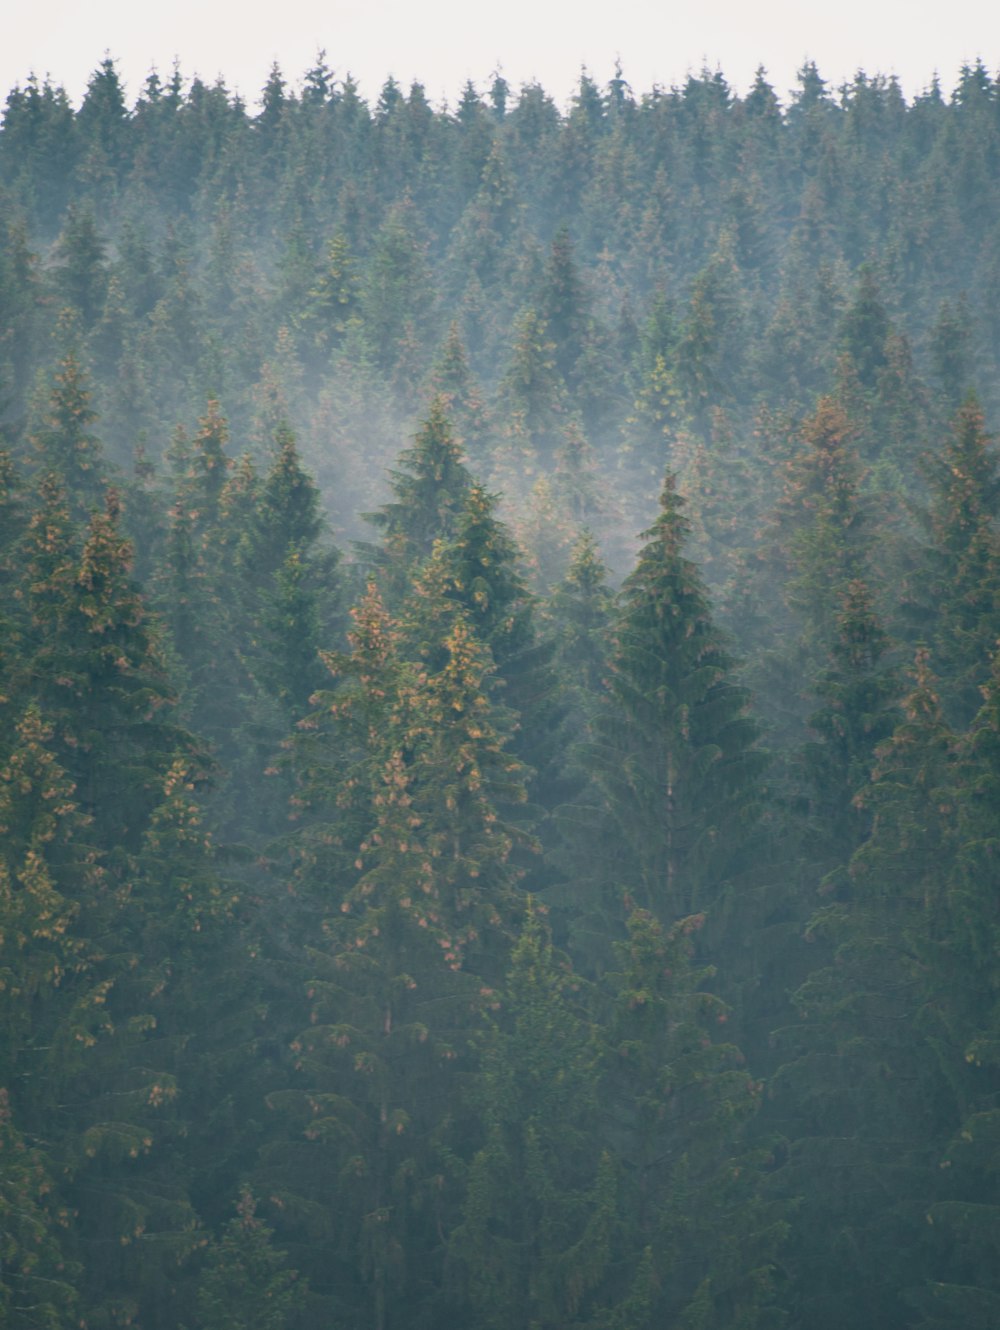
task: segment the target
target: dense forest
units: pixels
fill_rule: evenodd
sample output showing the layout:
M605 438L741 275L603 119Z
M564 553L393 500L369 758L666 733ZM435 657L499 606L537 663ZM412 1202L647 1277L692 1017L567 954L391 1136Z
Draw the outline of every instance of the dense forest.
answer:
M275 67L255 109L218 84L152 74L131 105L111 58L95 70L81 104L32 76L8 95L0 132L0 1320L10 1330L845 1330L998 1330L1000 1301L1000 455L988 429L1000 410L1000 83L979 63L907 102L894 80L863 74L835 90L808 64L784 104L761 73L742 97L715 71L639 95L618 68L605 86L584 72L569 106L497 76L445 107L389 79L373 106L322 58L293 86Z

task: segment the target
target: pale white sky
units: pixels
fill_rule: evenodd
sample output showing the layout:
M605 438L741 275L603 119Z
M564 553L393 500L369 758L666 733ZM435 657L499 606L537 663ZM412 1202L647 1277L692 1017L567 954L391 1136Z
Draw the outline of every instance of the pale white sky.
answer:
M601 84L610 77L617 56L635 92L683 81L689 70L718 66L737 91L744 91L760 63L783 99L805 58L815 59L823 76L835 87L860 69L898 76L908 97L926 88L936 70L949 91L962 64L980 56L994 74L1000 66L1000 2L977 0L828 0L821 6L789 0L704 0L697 6L666 0L500 0L486 5L454 0L152 0L22 0L8 5L0 54L0 100L32 71L63 85L77 104L91 72L107 52L115 57L131 103L153 64L165 75L178 57L183 74L213 81L220 73L229 87L255 102L274 59L294 85L322 47L336 76L351 71L372 100L390 72L405 85L418 76L434 101L452 100L467 77L482 88L498 66L514 88L535 77L564 105L584 64Z

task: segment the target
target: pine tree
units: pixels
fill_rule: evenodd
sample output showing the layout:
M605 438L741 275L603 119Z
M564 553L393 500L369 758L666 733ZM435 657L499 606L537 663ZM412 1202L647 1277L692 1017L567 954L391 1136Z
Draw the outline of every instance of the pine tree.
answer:
M745 1133L761 1102L763 1083L754 1079L736 1046L716 1039L730 1012L708 987L712 971L698 968L692 959L693 943L705 920L699 914L666 926L645 910L630 909L626 940L615 944L617 969L604 978L610 1009L602 1033L602 1064L599 1091L606 1118L604 1133L613 1148L620 1184L618 1229L611 1268L618 1318L598 1323L635 1330L654 1325L760 1327L780 1324L775 1305L776 1265L786 1228L782 1207L766 1199L762 1182L765 1157L751 1150Z
M576 542L568 572L544 608L546 637L556 644L551 667L560 684L564 717L561 723L557 776L549 796L550 817L543 826L546 872L555 884L545 893L559 938L563 938L566 921L577 918L581 908L574 889L579 867L574 826L577 805L591 777L584 749L606 696L610 623L614 612L614 596L607 584L607 571L600 559L593 536L585 530Z
M835 620L847 586L862 574L866 549L865 515L859 494L858 467L848 418L832 399L824 398L803 430L803 451L793 464L779 508L778 524L783 533L790 566L785 595L790 607L799 614L807 647L828 646L833 640Z
M480 463L485 463L484 449L487 442L487 418L482 395L470 367L457 322L452 322L428 381L435 398L440 398L462 449Z
M19 667L18 663L25 623L22 607L17 603L16 589L20 579L18 556L23 544L28 519L27 504L20 476L9 453L0 451L0 716L7 718L11 701L13 678ZM6 745L0 743L0 755L5 751Z
M360 317L360 284L346 237L339 231L328 241L324 261L301 309L293 311L293 318L301 330L309 356L318 365L326 364L332 351L342 344L351 329L358 324Z
M995 1255L1000 1214L991 1182L998 1125L1000 976L997 965L997 928L993 906L997 888L998 778L1000 774L1000 654L995 654L991 675L983 690L983 705L957 751L955 807L959 842L945 891L938 896L939 911L915 945L927 996L921 1024L951 1095L941 1097L951 1110L935 1143L942 1143L938 1195L927 1211L931 1242L926 1267L906 1292L907 1302L920 1312L919 1327L988 1326L1000 1304Z
M451 257L466 285L473 275L485 291L502 299L504 285L511 276L516 254L514 243L518 233L523 208L507 157L502 137L494 135L489 153L482 167L477 190L458 221L451 244Z
M91 75L76 121L77 130L81 143L81 159L78 169L80 177L102 201L115 194L127 163L131 137L128 132L128 116L123 88L112 58L106 57Z
M54 1189L43 1152L29 1144L13 1122L7 1089L0 1086L0 1222L3 1238L0 1247L0 1313L11 1330L55 1330L73 1316L78 1304L72 1277L74 1272L61 1255L57 1232L69 1216L53 1210L52 1197Z
M565 411L565 391L555 358L556 346L543 317L530 307L519 314L515 323L509 361L498 389L498 411L505 421L504 431L510 439L509 446L524 453L515 464L518 468L537 465L537 459L547 459L555 449L558 429Z
M35 74L30 74L23 87L17 85L8 96L4 114L4 131L0 146L7 176L14 187L14 196L27 215L53 232L57 229L71 194L71 181L78 156L73 107L64 89L46 78L41 84Z
M270 467L262 477L247 457L233 468L225 451L227 424L213 402L191 450L181 446L175 459L180 475L158 590L180 663L187 672L186 705L192 724L211 741L226 775L212 801L229 834L258 841L281 826L281 782L265 790L264 771L278 771L277 756L291 726L308 712L310 696L326 677L318 651L336 645L339 614L339 554L326 539L317 487L302 466L294 437L286 425L278 428Z
M373 587L356 611L351 654L327 657L342 681L304 728L299 746L306 802L314 819L302 839L297 881L325 919L316 944L310 948L312 1021L294 1042L301 1080L308 1088L271 1101L302 1115L316 1171L334 1167L352 1180L338 1213L327 1219L334 1262L376 1326L396 1325L414 1299L430 1298L441 1279L428 1220L447 1198L449 1166L444 1134L454 1109L450 1088L467 1054L470 1025L490 990L482 979L502 967L515 872L508 862L514 835L497 815L493 799L519 800L520 765L504 751L504 734L493 726L485 681L493 665L458 609L424 577L416 607L427 652L412 663L401 657L399 631L386 615ZM280 1192L292 1224L317 1204L314 1184L296 1171Z
M934 989L943 976L933 954L947 930L944 904L956 848L955 736L945 723L926 653L919 654L913 687L901 704L902 717L891 738L877 752L871 783L858 794L861 813L872 820L872 832L851 859L849 880L838 898L820 905L805 934L833 952L791 997L799 1023L775 1034L778 1046L793 1049L775 1082L775 1094L794 1109L794 1138L781 1184L802 1199L788 1258L795 1272L795 1316L818 1327L843 1325L845 1316L875 1316L881 1326L902 1327L912 1323L902 1293L922 1280L931 1236L925 1217L943 1185L939 1162L949 1122L954 1122L954 1075L947 1071L948 1052L941 1040Z
M607 635L613 611L613 595L607 584L608 574L602 562L592 533L584 529L574 545L570 565L563 580L553 593L547 607L547 613L553 623L557 646L553 665L562 680L568 682L573 691L578 723L589 721L604 692L607 667Z
M295 819L307 821L296 837L296 855L302 859L298 871L306 880L331 883L337 891L345 891L353 875L356 851L373 819L373 802L378 779L377 756L369 752L377 737L388 729L401 673L398 624L391 618L373 581L358 604L352 609L347 652L324 652L322 658L335 683L313 695L316 709L298 725L293 748L293 761L299 788L293 802Z
M813 679L823 667L836 638L838 620L847 586L868 576L869 514L861 493L861 477L850 420L834 398L823 398L802 428L800 447L785 468L783 491L772 516L768 555L757 560L756 573L767 601L769 636L794 644L781 654L766 646L754 673L763 710L784 742L799 743L807 706L802 681Z
M1000 500L1000 474L992 439L985 433L982 409L972 396L960 408L941 452L927 462L932 500L926 518L930 538L908 596L910 613L917 633L932 646L947 714L959 728L967 726L979 708L979 690L989 676L989 662L1000 631L1000 551L995 526Z
M31 671L37 680L35 694L55 728L60 758L75 781L81 806L95 821L101 843L122 853L133 847L157 796L158 778L177 749L185 749L191 742L169 717L172 699L156 635L131 576L131 546L119 529L120 512L117 494L109 490L104 513L95 513L78 554L56 525L62 516L58 490L49 490L49 511L43 509L32 522L30 557L41 576L31 582L29 605L32 617Z
M931 336L931 351L934 375L944 402L952 412L957 411L970 389L973 378L972 331L972 315L964 295L954 305L947 299L942 302Z
M711 409L740 394L746 340L743 336L745 301L741 278L735 261L732 233L724 229L715 251L693 282L686 312L679 329L676 350L677 374L687 413L697 431L707 433Z
M478 1330L505 1330L526 1325L542 1327L592 1325L611 1257L616 1224L616 1176L607 1153L595 1149L597 1050L585 1012L580 981L554 951L536 907L530 905L503 986L498 992L481 1041L481 1064L469 1090L483 1140L468 1166L461 1220L450 1234L449 1259L461 1295L452 1314Z
M92 820L80 810L72 781L52 753L53 727L46 725L36 705L29 705L16 726L16 738L0 777L0 822L5 850L0 868L0 897L3 906L2 967L5 1014L2 1063L6 1077L17 1078L30 1093L27 1107L42 1117L45 1098L44 1078L24 1067L36 1043L44 1051L53 1036L50 1021L66 1003L60 988L71 992L74 978L88 969L86 946L75 933L73 925L81 910L81 898L100 881L102 871L92 838ZM74 1034L86 1029L86 1009L99 1004L79 1001L78 1026L57 1036L70 1048Z
M91 211L70 206L64 228L57 244L56 255L60 261L55 270L56 290L61 300L78 314L84 330L89 331L97 322L103 309L107 290L106 244L98 231Z
M621 892L666 923L720 903L748 864L759 802L756 786L766 761L755 745L758 730L748 714L748 695L734 680L734 665L713 622L708 600L696 571L682 553L688 525L670 475L661 494L661 515L647 532L637 565L623 585L607 679L608 697L593 723L593 736L582 755L592 774L592 792L574 816L579 821L581 878L592 895L585 908L620 917Z
M7 436L8 441L21 422L37 356L41 330L40 310L42 293L37 256L31 252L26 226L11 219L4 222L0 235L0 371L0 437ZM9 122L5 121L5 140L9 130Z
M433 304L426 255L426 245L419 236L413 203L407 197L390 210L376 236L361 299L363 326L377 365L395 380L404 391L411 386L406 375L413 366L407 363L410 339L418 339L420 348L416 355L417 362L424 362L423 349L433 325Z
M147 1168L148 1153L162 1150L171 1133L163 1122L177 1093L173 1057L162 1039L154 1041L156 972L172 930L169 921L155 917L164 899L151 900L141 854L154 853L141 835L143 812L134 799L129 812L140 821L121 831L106 803L123 801L95 778L84 788L92 804L88 813L56 752L78 752L64 714L58 714L59 727L45 722L37 705L29 704L19 725L17 742L0 777L0 822L5 850L0 865L0 931L4 940L0 962L6 1006L1 1064L9 1078L4 1092L16 1130L19 1120L43 1148L30 1150L31 1172L52 1195L47 1232L36 1231L37 1255L50 1274L38 1306L72 1298L63 1285L75 1283L83 1314L99 1320L113 1304L138 1306L172 1257L191 1250L192 1217L180 1179ZM157 1259L141 1259L132 1244L145 1231L155 1234ZM176 936L169 938L176 963L181 963ZM108 1262L109 1249L122 1253Z
M106 480L102 446L90 428L98 418L91 404L91 394L83 371L75 354L69 353L59 365L43 419L31 434L39 464L44 473L54 473L66 490L74 518L83 521L96 509L103 506Z
M870 784L877 748L890 737L899 717L895 706L900 688L896 671L886 660L890 644L876 614L869 589L863 581L853 581L848 586L828 667L818 678L812 689L820 705L810 718L810 726L817 738L805 747L805 764L811 788L810 811L813 830L812 858L817 864L830 864L833 871L843 868L868 836L871 824L859 805L858 794Z
M432 559L433 573L448 600L464 610L473 633L488 651L496 669L492 695L496 705L505 711L514 730L510 748L534 777L530 785L535 817L558 798L566 710L552 664L556 644L536 627L535 602L520 571L519 552L506 525L496 517L496 499L476 483L470 487L451 542L441 543Z
M378 551L363 547L374 563L385 569L386 593L391 604L398 605L406 592L408 581L431 555L435 540L451 540L455 535L471 481L459 444L453 434L444 397L436 396L432 401L428 415L412 446L400 455L397 468L390 472L390 483L394 498L367 518L382 535L382 549Z
M578 387L577 371L590 321L589 299L575 259L573 245L567 228L561 227L553 240L542 289L536 302L539 313L554 344L556 367L567 387Z
M198 1330L285 1330L301 1308L306 1296L306 1287L294 1270L286 1269L284 1256L272 1246L272 1231L256 1214L256 1203L251 1191L244 1189L236 1206L237 1214L226 1226L220 1239L214 1243L199 1282L198 1293Z
M278 700L292 720L298 720L307 710L310 696L324 678L319 655L321 647L333 645L338 611L338 552L329 544L321 543L324 532L319 493L313 479L303 470L293 434L283 426L276 435L274 461L261 483L258 508L248 547L240 549L241 571L247 584L244 610L249 619L251 647L245 652L255 678L270 695Z
M882 300L875 272L869 264L861 269L854 299L845 312L841 325L840 336L841 345L863 389L873 392L880 372L885 366L887 358L886 346L890 331L890 322Z
M676 351L679 333L676 327L671 304L660 291L654 298L642 333L634 378L634 401L626 422L626 446L629 465L644 488L656 483L668 466L672 465L675 441L685 425L687 413L678 376Z

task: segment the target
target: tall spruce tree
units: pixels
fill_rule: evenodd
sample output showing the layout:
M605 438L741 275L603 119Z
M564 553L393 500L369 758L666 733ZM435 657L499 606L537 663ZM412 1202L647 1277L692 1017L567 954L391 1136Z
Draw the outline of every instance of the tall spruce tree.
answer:
M599 1092L605 1111L604 1138L609 1142L619 1179L618 1218L605 1292L613 1309L600 1324L634 1330L670 1323L693 1327L768 1327L782 1324L776 1304L778 1260L787 1227L788 1207L767 1198L762 1182L768 1155L748 1143L747 1128L760 1107L764 1085L749 1072L739 1048L718 1038L731 1013L712 991L712 972L696 965L692 951L704 917L696 914L666 926L648 911L634 908L629 913L626 940L616 944L616 967L603 980L608 1008L601 1030L602 1058Z
M609 1266L616 1223L616 1178L608 1153L597 1149L597 1052L579 980L554 950L535 906L529 906L504 985L499 989L481 1041L480 1066L468 1089L482 1140L468 1166L461 1217L449 1237L449 1261L457 1294L452 1315L478 1330L509 1330L526 1325L551 1328L594 1324Z
M397 608L405 595L409 580L431 554L435 540L450 540L455 534L472 480L463 460L460 446L453 433L444 396L436 395L412 447L403 452L389 478L394 498L367 517L383 537L381 549L362 546L364 553L383 571L387 599Z
M835 641L843 597L850 582L868 576L866 560L871 539L852 424L837 400L825 396L801 428L798 449L784 471L782 492L775 507L763 553L754 556L755 569L767 613L770 640L760 645L754 678L763 708L780 741L800 744L808 706L803 682L811 681L824 666ZM772 644L775 638L784 645L780 652Z
M926 995L920 1023L948 1088L940 1097L946 1111L936 1143L940 1152L937 1195L927 1211L929 1241L926 1266L906 1291L906 1300L919 1314L919 1329L990 1326L1000 1306L996 1256L1000 1217L993 1185L1000 1106L1000 978L995 910L998 867L998 781L1000 777L1000 653L995 654L982 706L957 752L955 808L959 842L944 890L938 894L934 919L913 941Z
M620 922L625 897L667 924L703 909L719 910L753 862L753 843L759 817L761 777L766 764L745 690L736 682L734 664L713 621L707 595L695 568L683 554L687 528L682 501L669 474L660 497L660 515L645 535L637 566L625 581L613 627L606 700L592 723L592 738L584 745L583 758L591 772L591 790L575 811L571 834L577 840L582 909Z
M996 526L1000 505L1000 469L993 441L986 432L982 409L973 395L960 408L940 452L927 461L932 502L925 516L929 539L907 598L915 632L933 649L935 669L941 678L942 700L950 720L961 729L968 725L980 707L980 689L989 676L991 654L1000 632L1000 542Z
M152 1309L159 1302L170 1320L162 1286L169 1263L191 1250L194 1219L182 1180L161 1170L178 1135L171 1122L176 1091L176 1045L157 1035L157 1000L171 962L184 969L183 936L204 926L214 907L175 856L180 841L150 840L172 774L192 761L197 745L171 718L173 702L152 626L129 573L130 549L118 530L117 500L113 490L82 540L76 536L58 486L48 478L25 538L22 595L27 609L23 663L12 676L22 719L3 774L0 821L4 827L3 896L5 989L18 1001L4 1024L8 1042L3 1058L14 1125L23 1116L44 1147L65 1221L55 1229L66 1271L74 1270L82 1314L95 1322L139 1306L150 1325L162 1324ZM152 881L172 876L179 889L155 891ZM147 1232L158 1255L136 1241ZM161 851L174 863L156 867Z
M286 425L277 431L273 461L261 482L255 520L247 532L228 531L228 544L234 548L242 581L241 595L246 645L242 650L250 671L263 692L275 700L290 722L299 719L308 709L309 699L324 677L318 650L335 646L339 605L338 551L321 540L325 533L317 485L303 468L293 434Z
M91 428L97 420L86 375L76 355L71 352L59 364L40 424L31 432L40 470L46 474L56 474L65 488L74 518L79 521L86 520L95 509L102 506L106 481L106 469L101 445Z
M59 1230L65 1226L69 1215L55 1203L55 1190L44 1150L29 1142L13 1121L7 1088L0 1086L0 1155L4 1164L0 1180L0 1221L3 1225L2 1264L0 1271L0 1310L10 1330L54 1330L75 1314L78 1304L72 1276L76 1273L59 1248Z
M805 746L804 761L810 792L810 857L814 866L828 869L834 876L826 885L833 890L835 879L867 837L872 825L857 796L870 784L877 748L890 737L899 719L897 704L900 687L898 672L887 660L890 644L877 615L869 588L857 579L848 585L828 666L818 677L812 689L819 704L809 721L816 738Z
M305 1300L306 1288L294 1270L287 1269L283 1256L271 1243L272 1231L256 1214L256 1203L250 1190L243 1189L236 1207L237 1214L226 1226L221 1236L213 1245L200 1278L198 1289L198 1330L286 1330Z
M22 548L29 516L27 498L21 477L10 454L0 450L0 717L10 717L13 676L17 669L21 643L25 627L23 605L18 602L17 589L20 579L19 555ZM6 733L10 733L12 727L6 723ZM6 744L1 744L0 753L6 750Z
M409 613L422 619L420 631L405 635L424 644L413 661L403 657L401 630L386 614L373 587L355 613L350 653L327 657L340 686L317 698L321 708L302 728L303 796L313 820L303 835L296 889L323 922L309 953L311 1024L294 1040L300 1085L271 1102L302 1118L312 1177L298 1166L286 1174L280 1191L291 1235L319 1203L314 1182L332 1169L351 1179L337 1211L324 1222L323 1245L358 1313L380 1328L406 1323L416 1304L428 1315L442 1278L435 1231L451 1188L447 1130L453 1116L455 1075L465 1064L474 1018L501 974L517 874L509 860L515 835L498 816L494 801L523 799L520 763L504 751L505 734L491 719L489 653L469 627L465 612L433 584L433 563L420 579ZM279 1142L268 1152L268 1169L288 1160L288 1148ZM321 1254L315 1250L297 1261L308 1272Z
M613 608L613 596L608 584L608 572L601 560L593 534L585 529L576 540L567 573L550 598L546 612L554 627L558 645L553 663L561 679L568 682L573 691L578 717L589 718L604 690L608 656L607 639Z
M939 1164L954 1116L955 1080L938 1022L935 988L941 981L936 940L947 936L944 904L956 850L955 785L956 737L945 722L926 653L919 654L912 689L902 701L900 724L877 752L871 783L858 794L862 810L873 820L871 833L852 858L848 888L819 907L805 934L830 948L822 964L791 997L799 1021L774 1036L787 1059L775 1081L775 1093L794 1108L793 1140L780 1183L802 1197L787 1260L794 1273L794 1317L817 1327L843 1325L845 1317L874 1317L881 1326L902 1328L912 1323L903 1292L922 1282L932 1233L925 1218L945 1182Z
M469 490L452 539L443 543L436 552L446 596L464 609L477 636L490 653L496 666L497 702L508 710L515 724L514 752L535 772L542 790L551 775L558 745L561 709L557 699L557 685L551 666L554 644L543 639L535 624L535 602L520 570L520 552L507 526L496 515L497 499L476 483Z

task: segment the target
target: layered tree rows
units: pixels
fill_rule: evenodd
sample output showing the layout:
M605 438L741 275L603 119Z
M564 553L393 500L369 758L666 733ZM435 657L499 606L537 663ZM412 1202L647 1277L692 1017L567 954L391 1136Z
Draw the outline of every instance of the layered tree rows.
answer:
M223 87L152 76L131 108L110 60L95 73L81 107L33 77L9 96L0 135L0 1316L10 1327L297 1330L468 1326L475 1330L719 1330L994 1327L1000 1314L998 848L1000 840L1000 461L994 442L1000 88L979 64L906 104L893 82L862 75L834 94L810 66L784 109L762 76L742 99L711 73L637 98L619 72L605 89L586 76L565 114L537 87L468 89L452 110L389 82L372 108L320 59L295 91L274 70L255 115Z

